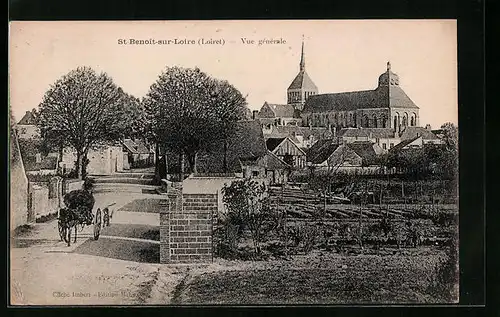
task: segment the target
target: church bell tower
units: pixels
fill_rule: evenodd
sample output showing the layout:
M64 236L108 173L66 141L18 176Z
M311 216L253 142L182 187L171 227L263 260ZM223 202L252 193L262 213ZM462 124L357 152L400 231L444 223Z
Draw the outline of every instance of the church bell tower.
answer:
M306 101L309 96L314 95L318 93L318 89L307 73L305 66L304 38L302 42L301 56L299 66L299 72L288 88L287 91L287 104L293 105L295 109L301 111L303 108Z

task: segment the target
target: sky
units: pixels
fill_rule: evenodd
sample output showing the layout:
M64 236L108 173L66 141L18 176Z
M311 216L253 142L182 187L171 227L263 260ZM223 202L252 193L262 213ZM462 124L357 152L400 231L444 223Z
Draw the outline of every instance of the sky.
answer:
M163 70L168 66L197 67L214 77L227 80L245 95L250 109L257 110L265 103L286 103L286 90L298 72L302 39L304 40L306 71L318 87L320 93L329 93L376 89L379 75L386 71L386 62L391 61L391 70L399 75L401 87L420 109L420 124L437 128L445 122L457 123L458 100L457 87L457 35L456 20L316 20L248 21L122 21L118 22L76 21L39 22L19 21L10 22L9 51L9 98L14 116L18 120L29 110L37 107L51 84L71 70L81 66L89 66L100 72L105 72L127 92L139 98L144 96ZM131 39L154 42L156 44L131 44Z

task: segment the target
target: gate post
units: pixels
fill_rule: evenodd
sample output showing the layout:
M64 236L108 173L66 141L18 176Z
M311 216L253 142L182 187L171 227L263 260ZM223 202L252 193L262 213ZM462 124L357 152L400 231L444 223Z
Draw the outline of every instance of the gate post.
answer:
M217 210L218 203L217 194L183 194L181 190L170 188L168 194L168 208L165 208L160 214L160 263L190 263L211 262L213 253L212 249L213 219L213 215Z
M171 263L171 254L172 252L170 247L171 239L171 235L170 231L171 227L171 221L173 217L172 215L178 213L182 208L182 191L176 189L170 188L167 195L168 197L166 208L162 209L160 213L160 263Z

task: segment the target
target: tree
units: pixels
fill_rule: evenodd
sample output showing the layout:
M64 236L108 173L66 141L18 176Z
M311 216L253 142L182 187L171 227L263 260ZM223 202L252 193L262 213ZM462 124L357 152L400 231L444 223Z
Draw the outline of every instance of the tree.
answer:
M117 140L137 130L134 126L138 121L140 110L136 99L126 94L114 84L113 80L105 73L98 74L92 69L88 67L79 67L65 75L54 83L46 93L35 116L43 138L49 143L54 144L60 148L70 145L76 152L75 171L80 178L86 174L85 163L89 150L101 142Z
M167 67L150 89L144 101L150 122L150 127L158 141L171 151L179 155L180 176L184 174L184 159L187 158L191 171L196 173L196 158L199 151L207 148L216 141L226 140L235 127L235 122L244 117L245 100L237 90L227 82L214 79L197 68L193 69L174 67Z

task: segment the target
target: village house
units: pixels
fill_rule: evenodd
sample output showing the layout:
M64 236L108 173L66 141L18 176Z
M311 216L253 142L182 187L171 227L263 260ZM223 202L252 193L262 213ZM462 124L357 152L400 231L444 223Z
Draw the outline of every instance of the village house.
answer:
M333 137L333 133L330 129L321 127L311 127L293 126L289 125L287 126L274 126L269 130L263 130L265 138L283 138L287 137L295 143L298 147L302 149L306 149L312 146L316 142L321 139L325 139Z
M301 149L288 137L282 138L266 138L266 145L268 150L275 155L280 159L295 168L301 168L305 167L306 160L306 156L305 152Z
M361 141L370 141L375 143L385 150L389 150L401 142L406 140L410 140L420 136L423 144L431 143L434 144L438 144L442 143L442 140L429 130L422 127L406 127L401 131L395 131L390 128L343 128L336 134L340 142L345 142L349 143Z
M239 121L235 132L227 142L226 160L224 157L224 145L222 140L219 144L214 144L209 150L200 152L197 157L197 174L201 175L232 174L238 177L264 180L269 184L281 184L286 183L291 166L283 161L276 155L266 149L266 143L259 122L253 121ZM224 161L226 161L227 168L224 167Z
M40 138L40 132L38 128L35 123L35 118L32 112L27 110L25 114L22 118L17 124L16 129L18 138L21 139L36 139Z
M89 162L86 170L89 175L110 175L124 170L124 157L121 144L103 144L96 146L90 150L87 156ZM60 164L63 174L65 174L69 171L74 170L76 159L76 151L69 147L65 147L63 151L62 159Z
M327 169L332 169L345 172L370 173L379 172L381 167L380 160L381 156L386 153L378 144L367 141L361 141L350 143L345 142L341 143L333 139L327 140L320 140L307 151L307 158L308 166L312 168Z
M58 153L54 153L42 154L42 142L39 138L29 139L19 139L15 131L11 136L11 172L11 188L15 188L20 196L16 197L11 196L11 202L13 202L17 210L13 210L13 226L18 226L27 223L31 223L45 216L56 214L63 204L62 198L64 193L63 177L58 176Z
M155 161L155 154L153 150L142 140L138 139L134 140L130 139L125 139L122 141L124 157L123 158L123 163L124 169L136 168L149 167L154 165Z
M258 113L255 119L258 119L261 124L262 128L264 132L272 130L273 127L278 126L285 126L289 125L296 126L302 121L299 114L292 105L286 104L272 104L265 102Z

